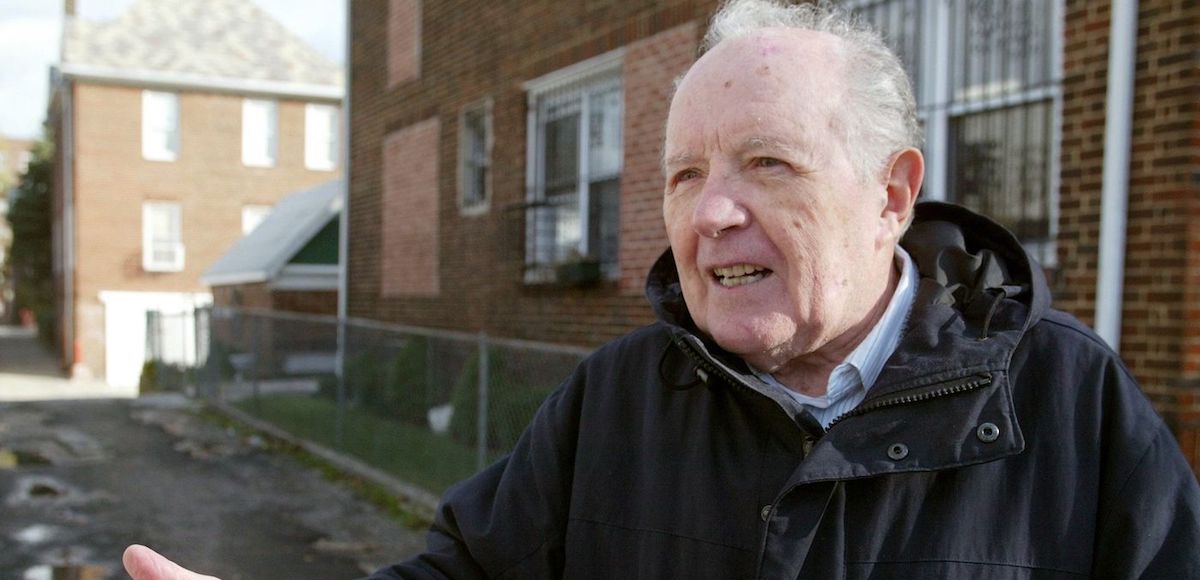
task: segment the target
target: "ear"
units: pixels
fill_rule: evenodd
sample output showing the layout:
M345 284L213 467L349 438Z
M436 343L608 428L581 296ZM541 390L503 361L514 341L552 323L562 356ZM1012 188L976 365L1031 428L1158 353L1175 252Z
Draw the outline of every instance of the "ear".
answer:
M912 217L914 206L922 184L924 175L924 162L922 153L914 148L907 148L893 155L885 174L886 199L881 217L886 225L884 231L891 236L890 244L894 244L903 233Z

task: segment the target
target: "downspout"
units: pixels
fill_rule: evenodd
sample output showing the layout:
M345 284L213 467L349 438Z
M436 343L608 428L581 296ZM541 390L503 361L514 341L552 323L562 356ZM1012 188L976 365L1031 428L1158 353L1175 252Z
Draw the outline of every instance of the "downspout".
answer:
M348 294L348 254L351 168L350 163L351 88L352 56L352 0L345 1L344 61L341 135L342 143L342 204L339 220L337 323L337 348L335 356L335 374L337 382L337 412L335 418L335 449L341 449L344 436L346 389L344 381L344 367L347 336Z
M1133 0L1112 0L1111 19L1102 196L1098 268L1095 311L1095 330L1113 349L1119 351L1121 334L1129 179L1131 144L1132 111L1135 83L1135 67L1137 20L1137 2Z
M337 316L340 321L345 319L348 314L347 296L348 292L348 251L350 167L350 151L351 63L351 8L352 0L345 0L344 79L342 103L342 119L340 137L342 143L341 156L343 177L342 184L342 206L339 218L339 256ZM341 339L339 335L339 353L341 348Z
M61 83L63 110L62 134L63 184L63 207L61 244L63 264L63 319L61 327L64 335L62 339L67 352L70 376L75 377L80 365L81 346L76 339L76 327L74 317L75 296L74 283L75 264L74 260L75 252L74 209L73 205L74 193L74 143L73 82L64 76Z

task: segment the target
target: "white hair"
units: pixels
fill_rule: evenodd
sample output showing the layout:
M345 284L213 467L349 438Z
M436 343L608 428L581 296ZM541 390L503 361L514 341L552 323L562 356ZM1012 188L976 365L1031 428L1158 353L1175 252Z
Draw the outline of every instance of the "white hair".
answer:
M826 0L810 4L788 4L778 0L726 0L714 16L701 45L702 52L708 51L722 41L747 35L766 28L793 28L827 33L841 39L847 92L844 112L832 121L841 129L846 151L863 181L878 178L892 154L909 147L920 148L922 141L911 84L900 60L875 30Z

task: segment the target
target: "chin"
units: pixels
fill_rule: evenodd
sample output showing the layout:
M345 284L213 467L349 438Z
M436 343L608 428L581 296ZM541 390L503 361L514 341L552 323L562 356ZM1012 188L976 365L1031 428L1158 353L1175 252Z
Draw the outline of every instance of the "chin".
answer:
M707 332L717 344L726 350L741 357L757 367L773 357L772 353L777 352L795 337L795 325L781 324L777 321L741 321L721 321L710 326Z

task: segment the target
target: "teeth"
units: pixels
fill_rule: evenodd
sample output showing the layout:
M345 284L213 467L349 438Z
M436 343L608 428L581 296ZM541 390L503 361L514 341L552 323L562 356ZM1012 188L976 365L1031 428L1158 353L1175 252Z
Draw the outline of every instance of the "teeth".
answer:
M722 286L731 287L752 283L762 279L770 271L762 267L746 263L743 263L725 267L714 268L713 272Z
M733 287L753 283L761 279L766 275L763 273L757 273L750 276L741 276L729 278L723 277L718 279L720 284L725 287Z

